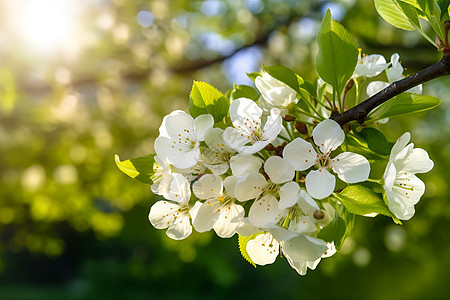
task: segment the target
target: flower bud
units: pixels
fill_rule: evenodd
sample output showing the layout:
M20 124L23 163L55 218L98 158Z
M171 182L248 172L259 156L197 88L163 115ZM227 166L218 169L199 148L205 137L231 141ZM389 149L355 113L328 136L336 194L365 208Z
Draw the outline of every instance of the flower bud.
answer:
M321 210L315 210L313 214L313 217L318 220L322 220L325 216L324 212Z
M287 122L291 122L296 120L296 117L291 115L284 115L283 118L283 120Z
M266 145L264 149L268 151L274 151L277 149L272 145L274 144L268 143L270 144Z
M296 123L295 121L295 128L296 128L299 133L300 131L300 133L305 135L309 133L308 132L307 128L305 124L297 121Z
M350 79L347 83L344 90L344 93L348 92L354 85L354 80L352 79Z

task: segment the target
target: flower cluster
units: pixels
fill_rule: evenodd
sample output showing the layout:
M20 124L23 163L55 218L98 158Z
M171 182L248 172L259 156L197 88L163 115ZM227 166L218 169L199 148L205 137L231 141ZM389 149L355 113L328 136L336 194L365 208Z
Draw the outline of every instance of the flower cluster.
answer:
M155 228L166 229L170 238L178 240L188 237L194 228L198 233L213 230L219 237L229 238L237 234L242 255L253 265L266 265L274 262L281 252L295 270L302 275L317 266L321 259L332 256L341 246L353 227L355 215L374 216L381 214L391 217L397 224L414 216L414 207L424 192L424 184L415 174L429 171L434 166L425 150L414 148L413 144L408 144L411 134L405 133L393 146L369 119L364 126L354 123L343 127L328 117L334 112L347 109L344 103L345 97L353 97L356 106L364 82L369 95L388 84L378 80L385 70L389 83L401 78L403 70L399 62L398 54L394 54L388 64L382 55L361 56L360 52L355 69L346 86L343 98L337 97L330 85L321 80L316 90L303 83L303 79L288 68L281 66L266 67L254 77L256 89L248 86L237 86L225 95L206 83L195 81L190 97L190 114L177 110L164 117L154 144L156 155L117 163L123 172L151 184L152 191L164 198L150 207L149 220ZM374 165L384 165L385 174L371 173ZM353 88L351 81L356 83L356 92L352 95L347 92Z
M150 223L157 229L167 228L167 234L170 238L178 240L188 237L194 228L198 233L213 230L219 237L228 238L238 234L240 249L244 257L253 264L262 265L273 263L281 251L293 268L303 276L308 269L314 269L322 258L332 256L341 246L347 234L334 231L336 222L343 222L351 230L353 214L366 215L384 214L391 217L397 222L411 218L414 213L414 207L424 192L424 183L413 174L429 171L433 165L426 152L409 145L409 132L402 136L394 146L380 151L387 158L369 161L363 154L373 151L370 135L378 129L349 126L345 129L319 110L332 110L325 101L326 90L318 100L315 94L305 98L304 92L284 77L284 82L276 78L281 65L266 69L255 78L255 85L260 94L258 98L247 97L235 88L228 99L212 87L203 83L195 83L191 95L192 101L211 102L216 105L225 98L229 108L221 114L193 110L193 115L177 110L165 116L154 144L155 152L151 177L152 192L166 198L153 204L149 214ZM399 70L398 55L394 55L390 64L380 55L364 56L360 55L353 76L354 80L376 77L387 68L388 79L401 75L403 69ZM371 178L371 164L387 164L383 178ZM369 194L377 203L368 203L364 198ZM296 74L283 66L281 74ZM354 202L362 204L360 212L354 208ZM383 187L385 192L377 194L377 187ZM214 99L205 99L209 94L217 94ZM200 97L193 94L195 89L199 90ZM376 85L378 81L372 81L368 86ZM203 94L201 89L211 89Z

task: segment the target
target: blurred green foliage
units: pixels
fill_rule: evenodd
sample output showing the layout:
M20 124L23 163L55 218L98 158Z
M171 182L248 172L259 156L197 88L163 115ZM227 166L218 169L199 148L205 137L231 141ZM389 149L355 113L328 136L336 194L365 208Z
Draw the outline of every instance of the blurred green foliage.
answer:
M417 147L425 148L435 163L434 170L420 177L426 182L427 189L414 218L400 227L386 217L356 219L355 229L339 254L321 263L317 269L300 278L282 259L270 266L254 268L240 257L236 237L226 240L215 237L212 233L194 234L184 241L172 241L161 231L152 228L147 219L149 208L156 200L148 187L128 178L116 168L113 159L116 152L123 159L153 154L153 143L163 116L175 109L188 110L189 91L193 80L206 81L225 93L234 82L250 84L244 73L258 71L261 65L284 64L310 80L317 78L313 66L317 52L315 33L327 8L354 36L365 54L378 53L388 58L397 51L410 74L439 60L440 54L417 33L395 30L376 14L372 1L279 1L275 0L195 1L182 0L124 1L77 1L77 17L71 43L54 46L51 51L43 52L15 34L14 18L6 1L0 4L0 68L0 299L68 299L257 298L414 299L447 299L447 270L450 265L450 218L448 170L450 166L450 77L425 84L425 92L444 100L438 109L408 117L393 118L382 129L391 141L409 130ZM41 40L50 33L42 32Z

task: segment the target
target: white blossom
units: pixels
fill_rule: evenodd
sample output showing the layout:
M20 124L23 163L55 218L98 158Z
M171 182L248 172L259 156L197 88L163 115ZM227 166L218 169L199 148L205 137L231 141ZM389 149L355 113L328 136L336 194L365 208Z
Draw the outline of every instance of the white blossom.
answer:
M170 184L172 180L172 176L173 170L172 166L166 161L164 161L157 156L154 157L155 163L154 161L153 169L154 173L151 178L153 182L151 189L153 193L164 196L169 192Z
M206 200L199 209L193 224L196 231L201 232L209 231L213 228L217 235L223 238L227 238L233 236L236 231L236 229L244 217L244 210L242 206L235 203L234 195L231 193L224 193L224 186L228 192L228 186L231 185L230 191L232 191L234 187L234 183L227 181L223 182L221 178L216 175L208 174L201 177L200 180L193 184L193 193L200 199L204 199ZM231 177L226 178L230 179Z
M269 103L274 106L281 107L286 107L293 103L297 103L297 92L290 87L284 83L274 78L266 72L263 72L261 76L256 77L255 82L256 87L262 95L263 99Z
M420 148L413 148L414 144L408 144L411 135L407 132L400 137L392 148L388 164L384 174L384 186L389 208L398 219L405 220L411 219L415 212L414 206L419 201L425 190L425 184L417 177L413 174L420 173L424 173L430 171L434 165L433 161L429 158L428 153L424 150Z
M188 204L191 195L189 183L185 177L180 174L173 174L173 178L170 185L170 189L166 196L168 200L157 201L151 208L149 215L149 219L151 223L155 228L160 229L168 228L166 234L171 238L177 240L183 239L189 236L193 230L189 218L195 219L196 214L201 204L198 201L193 207Z
M275 224L279 222L282 215L283 209L280 209L279 203L276 197L280 197L280 202L286 207L291 206L298 201L300 190L298 184L292 181L295 175L295 171L290 163L282 158L277 156L272 156L264 163L264 171L269 179L268 181L261 173L257 172L250 173L247 177L241 178L236 184L235 190L236 198L240 201L244 201L256 199L249 211L249 220L252 225L259 227L263 227Z
M312 144L300 138L297 138L286 146L283 152L283 157L289 161L293 165L296 170L303 171L315 166L319 168L316 170L311 170L306 176L305 182L307 191L311 196L317 199L322 199L328 197L334 191L336 179L328 170L328 168L334 171L340 179L348 183L355 183L367 180L370 172L370 165L367 159L361 155L349 152L344 152L338 155L334 159L330 157L331 152L339 147L345 139L345 135L338 123L330 119L326 119L317 125L314 129L312 134L315 145L317 145L319 152L316 151Z
M231 103L229 111L230 111L230 117L234 127L227 127L224 132L223 136L225 144L229 147L243 153L253 154L259 151L275 139L281 130L282 124L282 117L276 114L274 110L271 111L264 125L262 123L262 118L263 110L253 101L246 98L239 98Z
M213 126L214 120L212 116L208 114L198 116L195 120L188 114L179 110L177 110L164 117L162 124L159 129L160 133L159 137L154 142L155 151L160 158L170 163L176 167L182 169L188 168L196 164L200 155L200 148L199 150L200 141L204 140L205 133Z
M374 81L369 83L366 89L366 94L370 97L374 95L388 86L394 82L403 79L403 73L404 69L399 61L399 55L396 53L391 56L391 62L392 66L387 69L386 73L388 78L388 82L380 81ZM423 89L422 84L420 84L406 91L411 93L422 94Z
M358 60L355 70L352 76L356 78L359 77L373 77L378 75L391 64L386 62L385 58L381 55L377 54L367 55L361 55L361 49L359 49L359 53Z
M228 147L225 143L223 139L223 134L224 130L219 128L212 128L207 131L205 138L205 142L209 148L203 150L202 153L205 158L205 166L209 168L214 174L219 175L224 174L228 170L229 166L229 162L232 156L236 151Z

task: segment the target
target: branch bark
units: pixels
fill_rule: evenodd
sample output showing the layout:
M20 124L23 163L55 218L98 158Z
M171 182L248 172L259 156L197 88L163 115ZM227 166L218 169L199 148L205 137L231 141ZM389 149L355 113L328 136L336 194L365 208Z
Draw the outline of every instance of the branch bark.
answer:
M439 62L415 74L393 83L381 91L354 107L342 113L331 116L332 119L341 125L341 126L351 121L355 120L362 124L367 116L373 109L394 97L395 96L413 87L436 78L450 75L450 52L446 52Z

